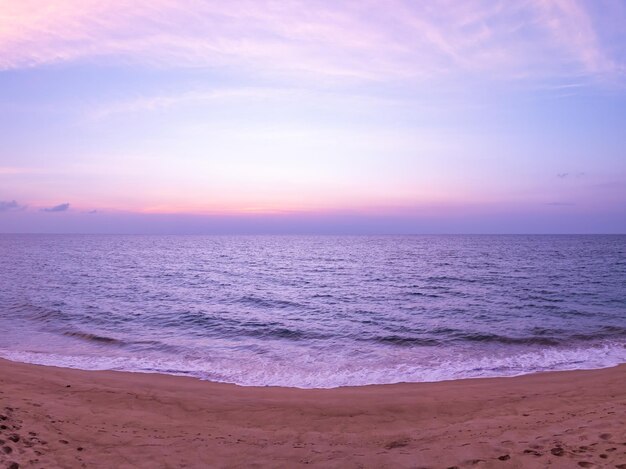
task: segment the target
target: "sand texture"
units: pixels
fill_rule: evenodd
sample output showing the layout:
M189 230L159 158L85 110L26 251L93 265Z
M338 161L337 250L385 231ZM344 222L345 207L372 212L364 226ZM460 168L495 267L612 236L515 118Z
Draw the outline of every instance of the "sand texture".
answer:
M626 366L600 370L546 373L513 378L481 379L431 383L383 385L322 390L306 390L268 387L257 388L207 382L182 377L116 372L93 372L23 364L0 360L0 467L103 467L107 468L226 467L295 467L303 465L325 467L539 468L614 467L626 469Z

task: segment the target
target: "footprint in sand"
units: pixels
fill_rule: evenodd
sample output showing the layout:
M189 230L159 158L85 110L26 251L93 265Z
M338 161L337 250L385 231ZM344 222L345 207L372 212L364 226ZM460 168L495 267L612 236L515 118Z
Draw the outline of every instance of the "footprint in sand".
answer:
M564 452L563 448L561 447L555 447L550 450L550 451L552 455L557 456L563 456Z
M401 439L392 441L385 445L386 450L387 449L391 449L408 446L410 441L408 438L403 438Z
M530 454L536 456L542 456L542 453L536 450L532 449L526 449L525 451L524 449L524 454Z

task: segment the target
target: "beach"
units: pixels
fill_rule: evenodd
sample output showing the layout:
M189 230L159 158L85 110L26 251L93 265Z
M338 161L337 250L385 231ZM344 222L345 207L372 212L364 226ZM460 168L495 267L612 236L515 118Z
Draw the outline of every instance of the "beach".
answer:
M33 365L0 360L0 460L3 467L287 467L306 466L327 467L505 467L626 467L626 364L607 369L537 373L518 377L473 379L430 383L408 383L325 389L306 389L271 387L246 387L167 375L104 371L90 371Z
M626 14L626 0L420 1L130 0L0 0L0 469L271 468L371 469L590 468L626 469Z

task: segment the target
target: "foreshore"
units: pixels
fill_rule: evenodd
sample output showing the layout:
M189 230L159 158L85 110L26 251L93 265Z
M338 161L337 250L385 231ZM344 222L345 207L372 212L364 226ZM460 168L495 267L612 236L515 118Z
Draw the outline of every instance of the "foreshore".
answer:
M626 365L599 370L552 372L509 378L490 378L428 383L413 383L309 390L273 387L244 387L175 376L107 371L86 371L0 361L0 467L104 467L108 468L243 467L294 467L302 465L325 467L429 467L433 468L470 467L516 468L521 467L614 467L626 469Z

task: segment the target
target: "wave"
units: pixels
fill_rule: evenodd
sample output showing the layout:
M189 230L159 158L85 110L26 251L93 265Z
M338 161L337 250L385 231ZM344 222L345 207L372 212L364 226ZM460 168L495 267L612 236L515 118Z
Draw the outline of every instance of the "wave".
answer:
M580 340L605 339L618 338L626 337L626 327L614 326L604 326L595 332L587 334L581 333L572 334L571 336L573 339Z
M249 304L257 307L268 308L277 308L281 309L286 308L304 308L304 305L299 303L286 300L273 299L267 298L261 298L254 296L246 295L235 301L238 303Z
M406 296L413 297L434 298L442 298L442 296L440 295L428 293L418 292L407 292L403 294Z
M506 345L553 347L571 344L598 341L608 339L620 339L626 337L626 328L615 326L605 326L597 331L585 334L577 333L569 333L560 329L551 329L533 328L532 335L522 336L510 336L492 333L469 333L458 329L446 328L438 328L430 332L422 331L430 337L397 334L369 337L355 337L356 341L367 341L404 347L419 346L443 346L456 343L490 343Z
M70 331L62 333L64 336L76 338L87 341L108 344L122 345L126 344L126 342L110 337L98 335L95 334L76 331Z
M605 368L626 362L626 343L606 343L587 347L537 349L503 355L470 355L463 353L441 357L435 361L423 362L417 355L413 360L394 363L386 360L367 363L355 363L352 357L343 355L290 356L288 360L277 361L270 355L249 355L247 359L190 357L179 354L172 354L167 356L147 354L122 356L110 354L103 354L88 356L51 353L20 352L0 349L0 356L10 360L47 365L93 370L111 370L185 375L201 379L250 386L280 386L304 388L327 388L408 382L431 382L458 379L515 376L537 372Z
M360 339L379 343L383 344L394 345L403 347L418 346L437 346L442 344L439 340L427 338L410 337L395 335L390 335L388 336L377 336L372 338L366 339Z
M608 339L620 339L626 337L626 328L617 326L603 326L595 331L587 333L574 333L559 329L535 328L531 329L532 335L526 336L510 336L492 333L466 333L456 330L449 335L457 340L472 342L497 343L511 345L523 345L556 346L570 344L573 342L586 342L603 340Z
M227 313L222 315L209 313L187 311L163 322L164 327L188 328L187 332L192 333L197 336L221 338L253 337L267 339L310 340L322 339L332 337L318 332L294 329L277 322L265 322L245 320L228 317Z
M471 342L496 343L514 345L531 345L554 346L562 344L563 340L559 338L555 337L530 336L522 337L514 337L496 334L480 333L464 333L455 335L456 339Z
M62 303L58 303L54 304L50 307L43 307L27 302L19 302L7 305L3 305L0 312L4 312L7 316L24 318L38 322L48 323L49 322L68 321L72 319L72 315L66 313L61 309L63 305Z
M239 335L244 335L252 337L265 338L272 338L294 340L313 339L318 337L314 334L300 330L285 328L287 327L273 327L264 325L256 326L244 323L242 326L249 326L241 331L240 331Z
M438 275L432 276L426 278L430 282L448 282L455 283L453 282L464 283L468 283L472 284L481 281L471 276L463 277L444 275ZM484 282L484 278L482 281Z
M28 302L21 302L0 306L0 317L6 316L13 320L16 319L23 320L44 325L46 329L57 330L65 325L78 323L91 324L99 324L105 326L110 325L116 322L127 322L129 319L107 311L106 313L93 305L88 305L81 310L76 311L61 301L52 303L46 306L41 306Z
M615 325L605 325L588 332L576 332L558 328L534 327L518 335L510 335L492 332L471 332L459 328L441 327L430 329L417 329L404 326L383 326L389 333L356 335L346 331L321 331L304 322L304 328L293 328L285 322L268 322L244 320L232 317L226 310L208 314L202 311L188 311L171 316L152 317L154 321L149 327L173 327L196 337L223 339L248 337L265 340L299 342L327 340L353 342L367 342L404 348L417 347L432 347L468 343L499 344L517 346L555 347L611 339L626 338L626 327ZM55 333L89 342L122 346L127 345L165 345L158 342L151 344L123 341L114 337L83 331L81 326L87 322L92 323L90 314L71 315L64 312L62 303L53 304L48 307L42 307L26 302L3 305L0 312L4 316L17 316L46 324L45 329ZM267 300L246 296L243 300L270 305L284 304L292 306L297 303ZM101 317L94 324L102 324L104 329L111 329L112 321L107 314ZM361 320L362 324L376 324L369 320Z

